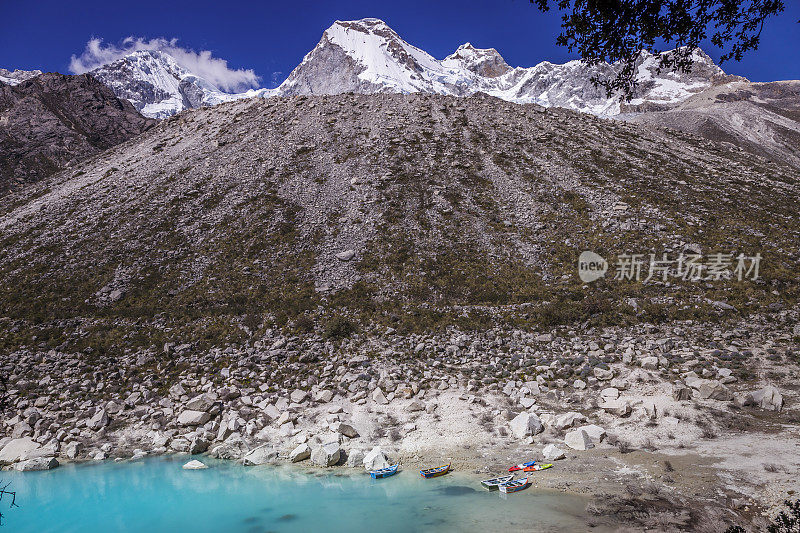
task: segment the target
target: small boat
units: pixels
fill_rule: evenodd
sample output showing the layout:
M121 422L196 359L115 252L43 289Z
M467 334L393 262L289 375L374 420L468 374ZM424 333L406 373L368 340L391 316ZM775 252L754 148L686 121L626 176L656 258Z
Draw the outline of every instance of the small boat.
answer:
M522 470L527 467L534 465L537 461L530 461L532 462L528 462L515 465L509 468L508 469L509 472L513 472Z
M490 491L498 489L499 485L506 483L510 481L514 478L514 474L509 474L511 475L507 475L485 480L481 481L481 485L488 489Z
M451 463L447 463L449 464L429 469L421 470L420 473L423 478L432 478L444 475L450 470Z
M550 468L554 465L552 464L534 464L536 465L531 465L524 468L523 467L523 472L534 472Z
M399 463L388 467L372 471L369 472L371 478L375 479L389 477L397 473L399 465Z
M517 492L523 490L529 486L528 479L527 477L517 480L513 480L503 484L499 485L500 492L507 494Z

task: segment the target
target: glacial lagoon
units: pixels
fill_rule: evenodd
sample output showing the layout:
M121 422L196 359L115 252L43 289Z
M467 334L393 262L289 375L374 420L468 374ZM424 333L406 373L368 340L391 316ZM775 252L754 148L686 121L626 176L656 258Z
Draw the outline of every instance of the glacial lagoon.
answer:
M455 472L441 478L426 480L410 469L386 479L372 480L365 472L343 469L323 471L297 466L244 467L233 462L199 458L211 468L192 472L181 468L190 456L152 458L129 462L64 465L48 472L0 472L0 479L16 491L18 507L10 509L6 497L2 502L3 524L0 530L22 533L69 532L239 532L243 533L332 531L353 532L528 531L580 531L588 529L584 498L531 488L509 496L483 490L474 474Z

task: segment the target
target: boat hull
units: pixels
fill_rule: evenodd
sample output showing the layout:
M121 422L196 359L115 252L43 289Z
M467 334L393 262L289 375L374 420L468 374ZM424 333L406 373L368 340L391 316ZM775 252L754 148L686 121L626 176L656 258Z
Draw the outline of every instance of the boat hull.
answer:
M450 469L450 464L446 465L431 469L421 470L420 473L421 477L428 479L441 476L447 474Z

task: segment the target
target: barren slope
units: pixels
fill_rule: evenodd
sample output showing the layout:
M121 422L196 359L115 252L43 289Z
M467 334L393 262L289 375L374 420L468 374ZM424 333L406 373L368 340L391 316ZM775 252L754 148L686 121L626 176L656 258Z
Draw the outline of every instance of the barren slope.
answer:
M712 318L724 312L712 302L728 302L734 314L790 305L797 300L798 182L794 172L741 151L684 134L650 132L640 127L562 110L513 104L487 97L458 98L423 95L340 95L247 100L181 113L139 136L46 181L0 200L0 304L5 348L34 343L44 346L114 351L156 346L167 340L213 344L237 341L269 326L346 335L349 328L392 327L401 331L432 330L452 324L478 329L499 321L519 325L614 324L675 318ZM576 275L577 254L589 248L610 259L621 253L676 253L697 248L707 252L762 254L762 281L637 283L606 279L584 288Z

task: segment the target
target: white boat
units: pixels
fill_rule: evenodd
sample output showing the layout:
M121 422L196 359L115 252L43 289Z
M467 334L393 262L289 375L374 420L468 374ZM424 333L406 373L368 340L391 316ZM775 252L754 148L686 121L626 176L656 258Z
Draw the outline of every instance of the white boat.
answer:
M506 483L510 481L515 477L511 474L481 481L481 484L490 491L498 489L499 485Z

